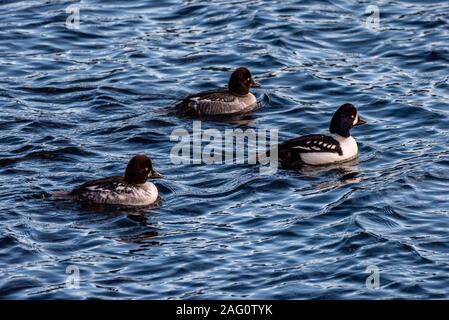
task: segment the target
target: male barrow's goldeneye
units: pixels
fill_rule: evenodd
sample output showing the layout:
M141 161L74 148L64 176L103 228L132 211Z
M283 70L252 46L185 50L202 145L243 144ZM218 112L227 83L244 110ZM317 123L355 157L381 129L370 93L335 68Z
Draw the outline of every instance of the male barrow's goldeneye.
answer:
M299 167L304 164L315 165L323 165L341 162L348 161L357 157L358 151L357 142L350 134L350 128L366 123L358 114L356 109L352 104L346 103L339 108L333 115L330 125L330 133L335 134L335 138L331 136L321 135L306 135L283 142L278 146L279 158L282 165L289 167Z
M256 97L249 91L251 87L257 87L258 85L253 79L249 69L242 67L238 67L231 75L228 84L228 88L224 89L202 92L191 95L185 98L174 107L174 113L180 116L202 117L206 117L244 113L253 110L257 105Z
M88 202L102 204L133 205L141 206L155 203L158 197L158 191L156 187L153 183L147 181L148 178L161 178L161 174L154 170L150 158L145 155L135 155L129 162L126 168L124 176L116 176L90 181L83 184L68 192L57 192L52 195L56 197L66 197Z

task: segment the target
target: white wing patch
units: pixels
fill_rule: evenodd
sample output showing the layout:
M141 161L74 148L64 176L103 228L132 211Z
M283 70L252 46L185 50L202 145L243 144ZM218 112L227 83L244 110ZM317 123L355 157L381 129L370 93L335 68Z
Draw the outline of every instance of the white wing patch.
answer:
M305 152L311 152L311 153L315 152L319 153L328 152L332 153L336 152L340 149L339 142L334 139L330 137L319 135L309 135L311 136L306 136L291 140L291 144L288 148L299 150L300 153Z

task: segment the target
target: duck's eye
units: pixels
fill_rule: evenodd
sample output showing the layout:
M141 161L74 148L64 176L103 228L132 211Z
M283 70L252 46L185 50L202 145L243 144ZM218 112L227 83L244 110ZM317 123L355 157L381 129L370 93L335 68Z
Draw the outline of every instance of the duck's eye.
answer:
M248 83L250 80L251 82L251 78L247 78Z
M355 117L355 115L351 115L351 118L354 119Z
M148 166L147 168L146 166L145 171L147 171L148 173L149 169Z

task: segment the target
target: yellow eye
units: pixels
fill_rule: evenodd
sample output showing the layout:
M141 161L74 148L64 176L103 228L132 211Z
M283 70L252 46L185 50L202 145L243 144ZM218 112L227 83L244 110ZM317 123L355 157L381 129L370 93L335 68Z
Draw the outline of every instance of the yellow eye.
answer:
M248 78L247 81L250 81L251 79L252 78Z
M355 117L355 115L351 115L351 118L354 119Z
M149 168L147 167L146 166L145 171L149 171Z

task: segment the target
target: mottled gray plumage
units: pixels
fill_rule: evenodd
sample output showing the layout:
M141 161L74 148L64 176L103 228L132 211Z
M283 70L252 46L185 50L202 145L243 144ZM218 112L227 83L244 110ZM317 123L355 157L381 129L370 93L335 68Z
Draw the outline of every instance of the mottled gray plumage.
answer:
M111 177L90 181L72 190L68 195L74 198L74 199L84 201L101 204L141 205L144 205L152 203L156 201L158 194L156 187L152 183L132 184L126 182L123 177L118 176L116 177Z
M179 115L190 116L208 116L241 113L247 112L252 110L258 105L255 97L253 94L249 93L243 96L236 95L225 89L218 91L205 92L189 96L176 105L175 109L177 110Z

